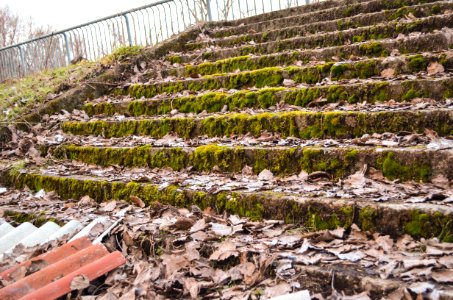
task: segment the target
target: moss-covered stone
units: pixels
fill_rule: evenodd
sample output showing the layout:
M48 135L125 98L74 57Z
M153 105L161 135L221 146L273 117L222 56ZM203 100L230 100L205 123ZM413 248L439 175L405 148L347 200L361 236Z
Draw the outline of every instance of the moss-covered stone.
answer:
M316 138L348 138L359 137L366 133L399 132L403 131L416 132L423 132L426 128L434 130L441 136L453 134L453 121L448 110L432 110L430 111L388 111L368 113L364 112L304 112L300 111L276 113L264 113L253 115L242 113L236 113L209 117L201 119L189 118L167 118L142 120L77 122L73 121L62 123L63 132L81 135L100 135L106 137L121 137L133 135L139 135L157 137L162 137L171 132L185 138L191 138L204 135L211 137L219 137L233 135L251 134L259 137L263 131L278 133L285 137L292 136L305 139Z
M403 180L428 181L432 178L433 174L441 174L449 179L453 179L453 172L449 170L447 166L438 166L437 161L449 161L448 153L442 151L436 152L410 149L406 151L373 150L368 148L330 148L326 149L314 147L272 149L268 148L253 148L218 146L213 144L194 148L153 148L149 146L143 146L131 148L109 148L71 145L61 146L54 151L54 155L58 158L65 158L103 166L116 165L126 167L139 167L160 168L169 167L177 171L190 167L191 171L211 172L216 166L221 172L240 173L245 165L252 166L254 174L258 174L266 168L276 175L291 175L298 174L302 171L310 173L317 171L323 171L331 174L334 179L345 177L360 170L364 163L383 172L384 176L392 180L397 179Z
M149 206L156 202L185 207L195 204L201 208L212 207L220 214L224 211L257 220L270 218L289 221L311 230L332 229L339 227L349 227L352 223L356 223L364 230L375 231L395 237L407 233L417 238L424 238L439 237L445 241L450 241L453 233L452 214L432 212L411 208L401 210L390 205L382 206L375 204L358 203L330 200L326 199L321 201L296 199L277 193L230 193L224 192L213 194L207 192L184 189L173 185L160 190L157 185L133 182L111 182L99 180L87 180L48 176L29 173L24 173L10 179L10 183L19 188L27 186L33 190L45 189L47 191L54 191L64 199L78 199L83 196L88 195L99 202L112 199L129 200L132 194L140 198Z

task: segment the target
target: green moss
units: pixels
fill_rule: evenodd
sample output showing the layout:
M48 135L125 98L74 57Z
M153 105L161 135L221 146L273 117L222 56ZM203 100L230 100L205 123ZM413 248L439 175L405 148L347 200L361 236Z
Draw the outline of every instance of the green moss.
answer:
M419 54L418 55L410 56L408 58L408 65L411 71L414 72L418 72L426 70L427 67L429 62L427 61L423 55Z
M407 101L411 100L418 97L422 97L423 96L423 92L415 90L416 89L410 89L403 95L402 100Z
M362 230L369 231L373 231L375 228L376 218L378 217L378 213L376 209L376 208L369 206L362 208L359 211L359 225Z
M110 55L109 55L103 58L102 61L105 64L110 64L124 61L127 59L137 55L140 54L143 48L142 46L124 46L116 48Z
M9 175L13 177L17 177L20 173L21 171L25 169L26 163L26 161L25 160L21 160L16 162L10 167L9 171Z
M202 135L206 135L211 137L218 136L239 135L249 133L258 137L264 131L279 133L284 137L291 136L300 137L305 139L330 137L341 138L350 138L362 135L367 132L388 132L411 131L419 132L427 128L434 128L441 135L450 134L452 125L447 111L437 111L417 112L409 111L369 113L361 112L328 112L324 113L318 112L314 113L310 112L294 111L295 112L271 113L264 113L253 115L241 113L235 113L218 116L213 116L202 119L186 118L169 118L112 122L99 121L85 122L63 122L62 127L64 132L81 135L97 134L107 137L119 137L133 135L160 137L172 132L186 138ZM345 98L342 91L337 99ZM442 126L433 126L433 124L442 124Z
M393 152L388 152L384 158L382 163L382 167L383 175L388 178L392 180L399 178L399 179L406 180L410 178L421 181L427 182L431 177L431 169L429 165L418 162L413 163L409 165L404 165L400 164L400 162L396 160L396 154Z
M182 63L182 59L181 56L177 55L169 55L171 56L167 56L166 59L168 61L172 64L180 64Z
M50 218L46 216L46 212L44 211L40 212L39 214L35 214L22 212L17 212L7 210L3 212L3 217L14 222L18 224L21 224L25 222L29 222L36 226L36 227L40 227L46 223L47 222L53 222L57 224L63 226L62 222L61 222L54 218Z
M352 38L353 43L363 42L365 38L363 37L365 36L353 36L353 40Z
M380 56L383 52L383 48L381 43L377 42L371 42L369 43L361 44L359 47L360 52L364 55L373 56Z

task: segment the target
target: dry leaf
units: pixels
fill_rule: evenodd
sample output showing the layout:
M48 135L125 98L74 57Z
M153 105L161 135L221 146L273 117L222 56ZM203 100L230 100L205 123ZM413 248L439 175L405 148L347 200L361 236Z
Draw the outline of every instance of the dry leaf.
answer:
M86 275L82 274L80 275L75 276L71 282L70 286L71 290L81 290L86 288L89 287L90 283L89 279Z
M431 275L434 280L439 283L453 283L453 270L451 269L447 270L445 270L432 272L432 274Z
M262 170L258 176L259 179L265 181L270 181L274 179L274 176L271 171L270 171L266 169Z
M239 253L236 249L236 245L230 241L225 241L218 246L217 250L213 252L209 258L211 260L221 261L227 259L232 256L236 257L240 254Z
M177 229L180 230L187 230L191 228L194 224L194 222L192 219L183 217L180 217L180 219L179 217L173 226Z
M439 73L443 73L445 71L444 66L437 62L433 62L431 63L430 63L427 69L428 75L434 75Z
M139 197L132 195L130 197L131 202L141 208L144 208L145 206L145 204Z
M388 69L384 69L381 73L381 77L388 78L394 78L395 76L395 70L392 68L386 68Z

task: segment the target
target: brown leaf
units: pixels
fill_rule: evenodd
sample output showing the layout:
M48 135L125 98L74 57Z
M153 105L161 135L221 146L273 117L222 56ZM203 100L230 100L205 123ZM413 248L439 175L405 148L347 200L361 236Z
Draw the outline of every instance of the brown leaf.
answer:
M78 203L79 206L91 206L96 204L96 203L90 196L86 195L87 196L83 196Z
M274 179L274 176L271 171L270 171L266 169L265 169L259 173L258 178L261 180L266 181L270 181Z
M104 204L104 206L100 209L103 211L108 212L112 212L116 207L116 203L117 205L116 201L111 201L109 202Z
M439 259L439 263L450 269L453 269L453 256L444 256Z
M193 233L200 231L205 230L207 226L206 225L206 221L204 219L200 219L191 227L190 232Z
M266 297L271 298L286 294L289 294L287 293L291 292L291 287L288 283L284 282L272 287L268 287L265 289L265 293Z
M180 219L179 217L173 226L177 229L180 230L187 230L191 228L194 224L194 222L192 219L183 217L180 217Z
M227 259L232 256L238 257L239 253L236 249L236 245L230 241L225 241L218 246L217 250L212 253L209 259L212 260L221 261Z
M179 255L162 255L162 262L165 267L165 274L167 278L171 276L176 272L188 266L189 266L189 262L187 258L183 256Z
M453 270L449 269L450 270L445 270L432 272L432 277L436 282L443 283L453 283Z
M195 278L189 277L184 279L184 287L189 293L192 299L193 297L194 299L198 297L199 287L198 283Z
M381 73L381 77L388 78L394 78L395 76L395 70L392 68L386 68L388 69L384 69Z
M427 69L428 75L434 75L439 73L443 73L445 70L443 66L439 63L437 62L433 62L431 63L430 63Z
M70 286L71 290L81 290L86 288L89 287L90 283L89 279L86 275L82 274L80 275L75 276L71 282Z
M145 204L139 197L132 195L130 197L131 202L141 208L144 208L145 206Z

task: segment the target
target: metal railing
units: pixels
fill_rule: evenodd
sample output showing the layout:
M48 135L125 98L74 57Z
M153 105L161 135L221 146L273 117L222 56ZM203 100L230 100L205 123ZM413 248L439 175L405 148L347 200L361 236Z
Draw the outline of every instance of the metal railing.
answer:
M89 60L95 60L111 53L118 47L126 45L150 46L165 40L174 35L201 21L234 20L273 11L301 5L308 4L311 0L164 0L144 6L56 32L24 42L6 47L0 49L0 82L10 78L22 77L32 73L47 69L51 69L68 65L75 59L82 57Z

